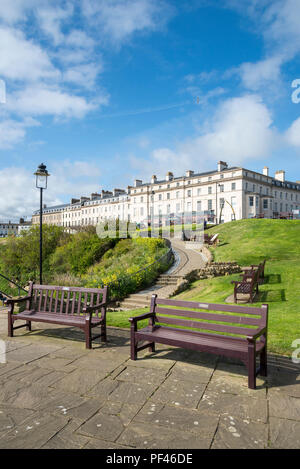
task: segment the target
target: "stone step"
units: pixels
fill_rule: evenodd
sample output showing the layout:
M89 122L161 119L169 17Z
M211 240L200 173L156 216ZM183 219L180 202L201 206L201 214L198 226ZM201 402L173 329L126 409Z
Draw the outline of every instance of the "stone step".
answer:
M129 298L125 298L122 303L125 304L129 303L132 304L132 303L143 306L149 305L149 301L151 300L143 299L139 299L128 297Z
M177 285L178 281L176 279L174 280L169 280L161 279L163 280L158 280L156 283L156 285Z
M120 304L120 308L131 310L129 309L136 309L149 308L150 304L150 302L148 305L144 305L138 304L134 302L123 302Z

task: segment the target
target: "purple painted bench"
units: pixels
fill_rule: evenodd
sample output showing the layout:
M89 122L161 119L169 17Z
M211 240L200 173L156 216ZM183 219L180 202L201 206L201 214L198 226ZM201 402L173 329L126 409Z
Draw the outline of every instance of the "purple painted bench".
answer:
M151 352L155 352L155 343L160 343L239 359L244 362L248 370L248 386L252 389L256 389L256 377L259 373L263 376L267 376L267 333L268 305L263 305L259 308L255 307L201 303L157 298L157 294L152 296L149 313L130 318L131 326L131 359L136 361L138 352L148 347ZM148 327L138 330L137 325L139 321L148 318L149 322ZM256 356L260 356L260 368L256 369ZM139 346L140 342L147 343Z
M29 287L29 291L28 296L18 299L10 299L6 302L10 307L8 314L8 336L13 337L14 330L24 327L31 331L31 321L50 323L80 328L85 332L86 348L92 348L92 340L101 337L103 341L106 341L106 315L107 293L107 286L102 289L45 285L39 285L31 283ZM26 301L25 310L17 314L14 314L14 306ZM96 336L92 337L92 328L101 325L101 334ZM14 323L18 320L26 320L25 324L14 327Z

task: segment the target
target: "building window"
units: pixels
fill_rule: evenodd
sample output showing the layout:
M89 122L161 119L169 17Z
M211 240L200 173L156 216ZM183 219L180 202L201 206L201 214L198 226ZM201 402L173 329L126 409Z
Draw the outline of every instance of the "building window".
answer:
M162 199L162 194L159 194L159 201L163 200Z
M236 183L232 183L231 186L231 190L236 190Z
M208 188L208 194L212 194L212 188L210 185Z
M201 201L197 201L197 212L201 212Z
M212 201L210 198L208 201L208 210L212 210Z
M220 208L224 208L225 203L225 199L224 198L220 198L219 202L220 206Z
M249 198L249 206L252 207L254 206L254 198L255 197L251 196Z
M187 197L191 197L192 196L192 192L193 191L189 190L187 192Z
M263 199L263 207L264 209L268 209L268 199Z
M198 188L197 190L197 194L198 196L201 195L201 188Z
M224 184L220 185L219 184L220 192L224 192Z
M167 200L170 200L170 193L167 193Z
M176 199L179 199L180 192L178 190L176 193Z

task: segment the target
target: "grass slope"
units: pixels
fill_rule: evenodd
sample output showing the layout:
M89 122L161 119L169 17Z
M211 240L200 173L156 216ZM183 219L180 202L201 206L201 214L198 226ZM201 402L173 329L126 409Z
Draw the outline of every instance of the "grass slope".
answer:
M235 261L243 266L258 263L265 258L267 259L265 272L266 276L265 282L260 288L259 301L252 306L259 306L264 303L269 303L269 351L282 354L289 355L293 352L292 342L300 337L300 221L280 220L253 219L251 220L242 220L225 224L209 230L210 233L219 233L220 245L212 250L215 261ZM232 280L239 279L239 274L211 279L194 282L189 290L177 296L177 298L193 301L199 301L217 303L225 303L225 299L233 292ZM129 327L128 317L146 311L144 309L127 312L113 313L108 313L108 324L121 327Z

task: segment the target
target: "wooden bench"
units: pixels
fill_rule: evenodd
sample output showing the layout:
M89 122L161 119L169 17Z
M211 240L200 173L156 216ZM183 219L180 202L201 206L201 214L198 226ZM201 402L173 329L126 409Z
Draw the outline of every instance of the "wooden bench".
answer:
M243 277L245 278L249 277L254 270L258 270L258 280L259 284L262 284L264 280L265 274L264 274L266 259L258 265L251 265L250 267L242 269L243 271Z
M106 316L107 286L102 289L41 285L30 283L29 288L28 296L18 299L8 299L6 303L10 306L8 314L8 336L13 337L14 330L25 327L31 332L31 322L33 321L78 327L85 332L86 348L92 348L92 340L101 337L103 341L106 341ZM14 306L26 301L25 310L17 314L14 314ZM92 337L92 328L101 325L101 334ZM25 324L14 327L14 322L18 320L26 320Z
M157 295L152 295L149 313L130 318L131 326L131 359L136 361L138 351L148 348L151 352L155 352L155 343L159 343L206 352L238 359L244 362L248 369L248 387L254 390L256 386L256 377L259 372L263 376L267 376L267 335L268 305L263 305L259 308L241 306L201 303L157 298ZM138 322L149 317L149 325L141 330L136 329ZM259 354L260 358L260 368L256 370L256 358ZM147 343L139 346L139 341Z
M259 283L259 272L257 268L256 270L252 270L248 273L244 274L242 279L238 281L233 281L230 283L234 284L234 302L237 303L237 295L240 294L249 294L249 299L252 304L255 296L259 291L258 287Z
M220 233L217 233L213 235L204 234L204 242L209 245L212 246L218 243L219 239L218 240L219 234Z

